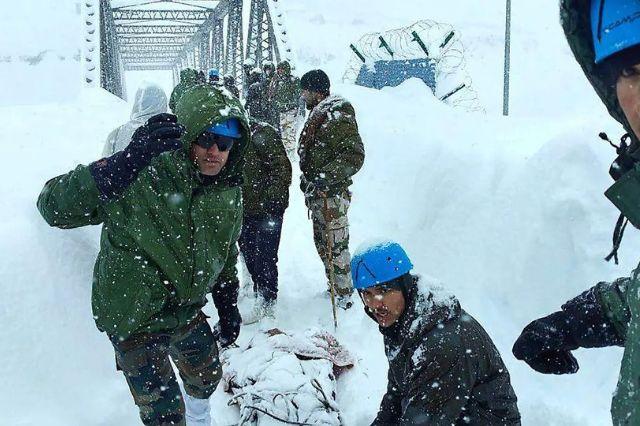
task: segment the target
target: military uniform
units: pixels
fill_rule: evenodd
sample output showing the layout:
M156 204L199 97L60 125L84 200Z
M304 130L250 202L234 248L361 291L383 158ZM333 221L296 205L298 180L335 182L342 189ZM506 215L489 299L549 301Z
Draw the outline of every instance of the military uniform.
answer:
M190 397L204 399L213 392L221 376L214 334L200 310L207 303L206 295L211 294L220 318L216 331L224 338L228 329L235 333L241 320L237 307L238 282L236 268L237 246L242 220L242 202L241 191L243 156L249 141L249 130L244 111L237 99L229 97L208 85L197 85L183 94L176 104L178 120L186 129L180 149L163 152L149 159L149 164L140 169L121 166L120 160L128 157L122 152L87 166L81 165L72 171L47 182L38 199L38 210L49 224L63 229L103 223L100 249L94 270L92 301L93 314L98 329L106 333L114 346L118 366L124 373L143 421L147 425L184 424L185 407L168 357L175 361ZM205 128L229 118L236 118L242 123L243 136L231 149L227 163L218 175L203 177L189 157L191 145Z
M254 283L254 289L265 302L275 302L278 288L278 251L284 212L288 206L289 190L292 177L292 170L281 139L276 130L268 124L251 119L252 139L245 157L243 196L244 209L242 230L239 242L242 255Z
M300 85L300 79L291 74L291 66L286 60L278 64L278 69L281 73L275 75L270 85L268 92L268 99L271 104L274 105L279 122L279 127L285 148L289 154L294 153L296 148L297 118L300 113L300 103L299 101L301 92Z
M324 264L328 280L332 266L338 295L352 294L352 285L350 275L349 232L347 215L351 199L349 188L352 182L351 177L362 167L365 155L363 143L359 134L353 106L342 97L333 95L326 98L312 110L301 134L298 152L302 174L300 186L305 195L305 200L313 222L314 238L317 250ZM332 247L332 263L329 258L329 243Z

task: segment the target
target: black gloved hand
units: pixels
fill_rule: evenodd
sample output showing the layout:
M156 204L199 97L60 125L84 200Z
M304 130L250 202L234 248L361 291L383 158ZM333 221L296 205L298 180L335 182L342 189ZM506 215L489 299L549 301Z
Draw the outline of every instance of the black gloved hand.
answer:
M177 116L167 113L162 113L149 118L145 125L141 126L134 132L131 142L124 150L125 156L128 161L128 165L135 168L143 168L147 166L153 158L162 153L167 151L178 150L181 146L180 138L184 132L184 126L177 123Z
M163 113L151 117L146 124L140 127L134 132L130 144L122 151L116 153L111 156L90 164L90 170L103 199L107 200L115 197L122 193L137 177L140 171L147 167L153 158L164 152L176 150L182 147L180 138L184 132L184 127L177 123L177 118L174 114Z
M213 333L215 338L219 343L222 348L224 348L234 343L238 337L240 332L240 327L242 320L240 313L236 305L234 306L226 312L220 313L220 320L214 327Z
M533 369L544 374L571 374L577 372L579 368L577 361L570 352L578 347L567 329L567 325L570 319L565 311L559 311L548 316L534 321L527 325L513 346L512 352L517 359L524 361Z

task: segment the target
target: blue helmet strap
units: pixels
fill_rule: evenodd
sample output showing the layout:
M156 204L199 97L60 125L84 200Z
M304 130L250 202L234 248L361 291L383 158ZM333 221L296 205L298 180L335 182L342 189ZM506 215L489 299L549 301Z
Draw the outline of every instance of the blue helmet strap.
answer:
M364 259L360 259L355 269L356 269L355 275L356 279L356 283L359 279L361 270L361 266L365 269L368 274L375 279L376 279L376 277L372 270L368 267L364 261Z
M602 38L602 21L604 8L605 0L600 0L600 3L598 17L597 36L599 42Z

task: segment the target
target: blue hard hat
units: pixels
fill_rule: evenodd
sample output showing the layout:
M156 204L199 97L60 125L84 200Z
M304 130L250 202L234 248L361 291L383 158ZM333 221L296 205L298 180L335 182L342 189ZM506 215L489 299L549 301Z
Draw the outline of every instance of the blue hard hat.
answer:
M640 44L640 1L634 0L591 0L591 25L595 55L595 63L598 64L607 58L630 47Z
M238 139L242 137L241 130L241 126L240 121L236 118L231 118L223 121L212 125L206 130L216 135L225 136Z
M208 73L209 77L219 77L220 74L218 69L210 69Z
M366 246L366 247L357 251L352 258L351 263L351 271L354 288L359 290L379 285L393 280L409 272L413 267L412 263L404 250L398 243L389 241Z

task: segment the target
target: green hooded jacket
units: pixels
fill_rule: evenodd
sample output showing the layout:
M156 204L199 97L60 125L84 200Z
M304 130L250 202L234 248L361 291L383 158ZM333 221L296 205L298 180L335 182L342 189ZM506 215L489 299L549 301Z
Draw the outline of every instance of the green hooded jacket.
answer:
M605 314L614 325L618 334L624 342L625 346L617 388L612 401L611 412L614 425L640 425L640 351L640 286L640 265L629 278L621 278L612 283L601 283L593 288L597 299ZM623 125L625 129L632 137L631 154L636 159L640 158L640 150L638 150L638 140L625 116L619 103L614 87L606 83L607 80L595 64L590 21L590 2L583 0L561 0L560 6L561 22L571 50L593 87L608 109L611 116Z
M243 156L249 141L249 130L244 110L237 99L225 96L219 91L207 85L198 85L186 92L176 106L178 121L186 127L182 149L163 153L153 159L148 167L141 171L136 179L118 198L102 201L88 166L81 165L69 173L52 179L45 184L37 203L40 213L51 226L66 228L103 224L100 247L94 270L92 298L93 313L97 327L112 338L125 339L134 334L172 330L188 324L206 303L205 295L210 292L219 311L236 303L238 284L236 269L237 251L236 244L242 224L242 202L241 191ZM228 162L217 177L205 185L197 167L189 158L190 147L200 133L212 124L233 117L240 119L244 136L230 151Z
M169 107L175 114L176 110L176 106L180 98L185 91L197 84L198 72L194 69L188 68L180 71L180 81L173 90L170 97L169 103Z
M364 146L358 131L354 108L348 101L338 95L331 95L318 104L311 112L303 128L298 149L300 167L302 174L300 186L303 192L309 196L318 195L309 192L311 184L324 183L328 188L327 195L333 195L345 192L352 183L351 177L361 168L364 162L365 154Z
M289 193L292 177L292 168L280 136L274 127L266 123L251 119L250 123L252 135L251 142L245 154L243 197L244 212L245 216L263 216L271 214L281 216L288 206Z

